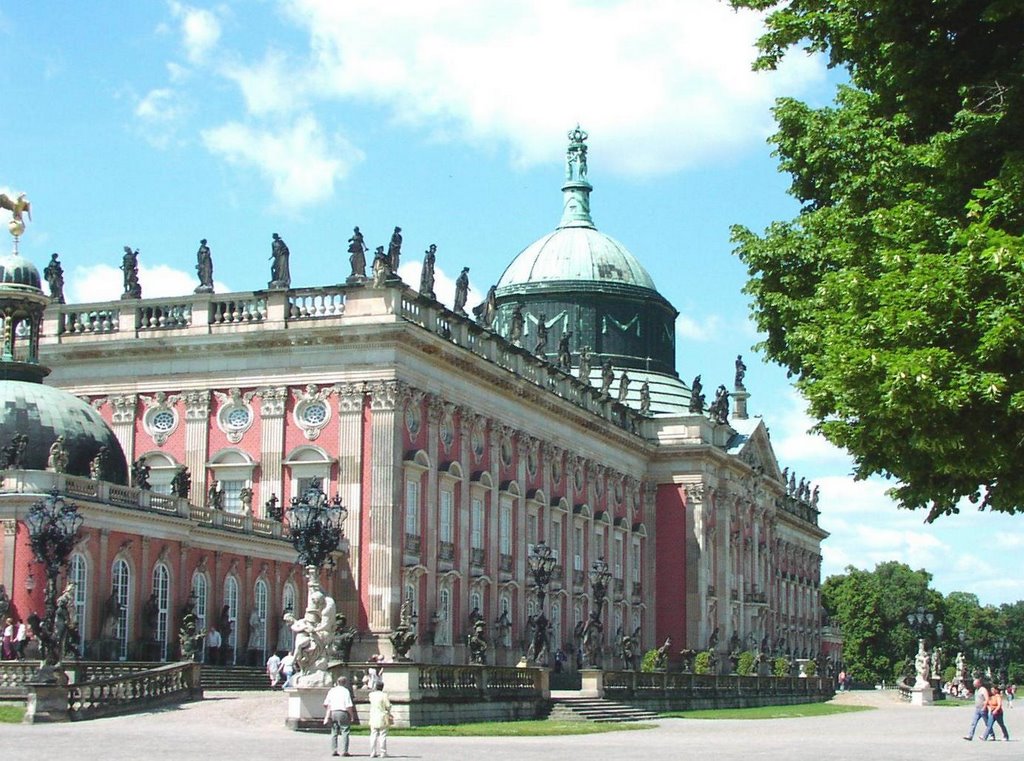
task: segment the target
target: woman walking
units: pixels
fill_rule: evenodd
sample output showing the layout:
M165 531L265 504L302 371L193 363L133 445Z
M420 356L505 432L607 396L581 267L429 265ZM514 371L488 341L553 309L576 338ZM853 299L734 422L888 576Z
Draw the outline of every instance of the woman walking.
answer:
M995 740L994 731L994 725L998 723L1002 731L1004 740L1009 741L1009 736L1004 722L1003 709L1003 701L1001 692L998 686L993 685L991 689L989 698L987 703L988 707L988 717L986 730L981 740Z

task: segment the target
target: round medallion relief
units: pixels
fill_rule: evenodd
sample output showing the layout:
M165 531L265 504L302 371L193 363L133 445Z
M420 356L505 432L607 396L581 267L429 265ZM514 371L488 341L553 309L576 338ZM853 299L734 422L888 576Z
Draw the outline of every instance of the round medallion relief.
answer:
M471 445L473 453L477 459L483 456L484 448L484 437L482 429L477 428L472 432Z
M421 427L422 419L422 414L418 404L410 403L406 405L405 418L406 428L414 439L418 434Z

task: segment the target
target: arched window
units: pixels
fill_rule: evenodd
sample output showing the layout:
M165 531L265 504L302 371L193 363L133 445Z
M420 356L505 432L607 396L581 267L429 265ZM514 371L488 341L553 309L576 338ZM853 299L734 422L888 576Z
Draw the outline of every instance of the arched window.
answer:
M119 604L119 613L116 623L115 638L118 643L117 653L120 660L126 660L128 655L129 627L131 608L131 572L128 562L123 559L119 559L114 562L112 570L113 591Z
M282 597L282 608L284 613L296 614L296 604L297 594L295 586L292 582L288 582L283 586ZM279 630L277 646L277 650L291 650L293 646L293 633L287 623L282 620Z
M482 615L484 614L483 608L482 595L480 591L475 590L470 593L469 602L471 611L475 609L479 613Z
M502 645L510 648L512 640L512 628L511 623L512 619L511 606L511 599L507 593L503 593L499 599L499 618L504 625L502 633Z
M250 625L248 649L258 651L260 655L258 665L265 663L267 656L267 621L269 609L269 591L266 581L258 579L254 588L254 605L253 610L256 615L250 617Z
M193 575L191 588L195 606L194 613L196 620L197 631L205 632L207 628L208 614L209 584L208 580L205 574L197 570ZM205 662L207 651L207 647L201 648L203 662Z
M87 618L88 568L85 556L80 553L74 553L70 559L68 575L69 580L75 584L75 597L74 601L76 611L78 640L74 644L76 650L81 658L85 655L85 633L87 629Z
M223 639L223 646L230 648L231 656L231 663L235 665L237 658L237 624L239 589L237 581L234 576L228 576L225 581L224 592L224 603L228 609L228 616L230 623L230 633L221 632Z
M438 617L435 644L440 645L450 645L452 641L452 629L451 592L447 587L443 587L439 590L438 601Z
M160 660L167 660L168 633L170 598L170 574L166 565L159 562L153 569L152 589L155 596L157 608L154 636L160 648Z
M553 654L563 647L561 618L562 614L561 605L559 602L552 602L550 610L550 641L549 648Z

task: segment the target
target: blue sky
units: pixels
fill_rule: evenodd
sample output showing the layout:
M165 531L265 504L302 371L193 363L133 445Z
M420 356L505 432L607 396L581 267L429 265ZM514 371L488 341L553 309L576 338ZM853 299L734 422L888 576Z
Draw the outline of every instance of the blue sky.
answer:
M594 222L637 254L679 314L676 365L685 381L701 372L706 387L731 383L735 354L745 355L751 413L765 416L781 463L821 485L822 525L833 534L824 545L824 574L895 559L932 571L937 589L975 592L986 604L1024 599L1024 580L1003 571L1024 545L1024 529L1017 518L968 511L931 527L886 499L884 481L852 482L848 457L805 431L811 425L783 370L756 357L742 264L730 253L729 225L739 223L758 230L797 211L767 146L773 98L787 94L817 103L829 101L837 77L818 59L795 54L773 75L749 71L760 21L753 13L736 14L716 0L418 0L256 0L190 4L158 1L0 3L0 38L8 65L0 122L6 145L0 167L0 190L27 192L34 211L21 251L41 266L55 250L64 264L70 301L104 300L119 295L121 247L139 248L143 297L191 293L198 240L210 240L218 291L266 287L271 234L278 231L290 247L293 286L340 283L348 273L346 240L358 224L371 246L385 245L395 224L404 228L404 279L416 283L422 251L437 244L440 298L450 304L452 275L468 264L477 300L519 251L555 226L559 218L566 132L578 122L590 133L589 172Z

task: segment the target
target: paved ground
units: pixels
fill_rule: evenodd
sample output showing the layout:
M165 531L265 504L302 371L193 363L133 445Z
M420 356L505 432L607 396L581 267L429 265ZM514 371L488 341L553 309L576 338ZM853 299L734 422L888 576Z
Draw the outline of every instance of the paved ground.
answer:
M1016 742L966 742L962 739L972 715L972 708L914 707L894 701L890 693L856 692L836 697L837 702L873 705L877 710L817 718L749 721L663 720L652 730L552 738L390 738L390 754L399 758L447 761L452 758L515 761L534 759L669 759L677 761L687 752L709 754L713 761L819 758L837 761L876 761L945 758L1021 758L1023 745ZM73 758L77 761L113 761L143 759L215 758L219 761L255 761L259 759L312 759L330 756L328 736L293 732L284 728L285 700L281 693L209 693L203 702L141 715L50 726L0 725L0 758L12 751L38 758ZM1024 704L1007 712L1006 722L1011 734L1024 732ZM358 735L351 740L353 756L367 758L367 737Z

